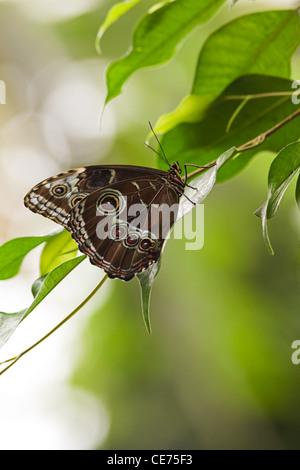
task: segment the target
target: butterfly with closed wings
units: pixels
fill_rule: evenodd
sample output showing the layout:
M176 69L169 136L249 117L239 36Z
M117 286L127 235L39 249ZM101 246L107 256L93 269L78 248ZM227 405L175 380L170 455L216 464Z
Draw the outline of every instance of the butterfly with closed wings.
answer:
M127 282L159 259L165 239L176 220L179 201L187 184L187 173L185 164L185 178L180 177L181 172L180 165L176 162L170 165L168 171L144 167L127 165L98 165L76 168L46 179L32 188L25 197L24 204L31 210L53 220L70 231L80 250L89 257L91 263L104 269L110 278L118 278Z

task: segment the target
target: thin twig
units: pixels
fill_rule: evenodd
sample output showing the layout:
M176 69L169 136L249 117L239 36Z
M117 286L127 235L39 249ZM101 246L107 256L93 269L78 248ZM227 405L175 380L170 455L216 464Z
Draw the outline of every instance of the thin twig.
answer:
M49 332L39 340L28 348L20 353L20 354L12 358L6 360L0 363L0 365L9 362L14 361L3 369L0 373L1 375L19 360L23 356L37 346L51 335L57 330L73 316L92 298L101 287L104 283L107 278L107 273L101 280L94 290L88 295L82 303L78 306L67 316Z
M260 145L272 134L288 123L299 115L300 115L300 109L299 109L293 113L286 118L282 121L278 123L273 127L265 132L254 139L251 140L241 146L237 148L237 152L241 152L250 149L254 148Z
M256 147L260 145L271 135L298 116L300 115L300 108L296 111L288 116L282 121L278 123L270 129L266 131L258 136L242 145L236 149L236 152L239 153ZM199 174L203 172L207 168L202 168L204 169L199 169L192 172L187 176L187 180L188 180ZM218 159L216 159L206 165L207 167L216 163Z

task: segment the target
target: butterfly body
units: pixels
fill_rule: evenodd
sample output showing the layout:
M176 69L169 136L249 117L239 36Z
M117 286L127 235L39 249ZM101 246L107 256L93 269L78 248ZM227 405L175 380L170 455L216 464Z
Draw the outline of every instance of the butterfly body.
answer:
M53 220L71 232L73 238L78 243L79 249L89 257L91 263L104 269L110 278L117 278L127 281L152 264L158 261L166 236L176 219L179 200L184 191L185 183L180 175L181 171L177 162L170 165L168 172L151 168L126 165L111 166L107 165L98 165L79 168L67 171L46 179L31 189L24 199L25 206L31 210Z

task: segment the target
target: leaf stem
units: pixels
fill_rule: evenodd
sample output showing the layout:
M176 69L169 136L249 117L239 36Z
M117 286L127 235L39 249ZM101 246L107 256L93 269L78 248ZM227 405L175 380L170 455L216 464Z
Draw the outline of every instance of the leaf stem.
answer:
M92 298L105 282L108 277L106 273L100 282L90 294L68 315L59 323L51 330L44 336L35 343L26 349L16 356L12 358L6 360L0 363L0 365L5 364L3 363L12 362L0 372L0 376L13 365L22 357L49 337L80 310Z
M246 100L264 98L282 96L291 96L296 92L294 91L288 92L270 92L260 93L249 95L227 95L223 97L223 100L241 100L248 99Z

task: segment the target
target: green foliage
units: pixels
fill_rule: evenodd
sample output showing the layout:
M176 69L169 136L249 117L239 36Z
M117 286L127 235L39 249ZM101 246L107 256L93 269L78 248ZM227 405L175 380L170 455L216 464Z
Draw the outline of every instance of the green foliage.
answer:
M176 110L169 114L162 116L155 127L157 132L165 132L183 121L193 122L201 119L212 102L233 82L238 78L250 74L263 74L278 77L288 78L290 74L290 60L299 42L300 33L298 16L296 11L271 11L247 15L236 19L223 26L208 37L200 52L192 87L191 94L185 98Z
M238 147L244 143L254 138L283 120L297 109L291 100L291 81L263 75L248 75L238 79L229 86L221 96L210 106L205 115L200 121L192 123L184 123L180 124L165 134L162 139L162 144L170 161L178 160L181 165L187 162L202 165L214 160L215 156L221 154L229 148L234 146ZM277 152L287 144L298 139L299 135L299 124L297 120L292 121L267 139L258 149L254 148L243 153L223 167L218 174L218 181L223 181L233 177L246 166L251 159L256 155L258 150L269 150ZM229 130L227 125L237 108L238 104L244 100L247 95L249 98L246 104L236 116Z

